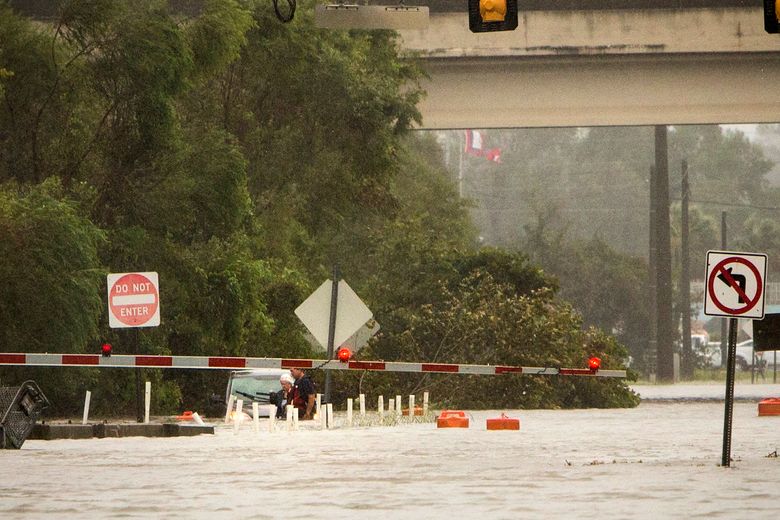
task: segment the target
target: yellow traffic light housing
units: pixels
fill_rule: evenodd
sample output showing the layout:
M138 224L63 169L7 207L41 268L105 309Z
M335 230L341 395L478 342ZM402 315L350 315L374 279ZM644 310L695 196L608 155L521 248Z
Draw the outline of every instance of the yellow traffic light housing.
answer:
M483 22L504 22L506 15L506 0L480 0L479 4L480 6L480 15Z
M780 0L763 0L764 10L764 18L765 32L773 34L780 33Z
M516 29L518 25L518 15L517 0L469 0L469 27L471 31L477 33L481 32L508 31Z

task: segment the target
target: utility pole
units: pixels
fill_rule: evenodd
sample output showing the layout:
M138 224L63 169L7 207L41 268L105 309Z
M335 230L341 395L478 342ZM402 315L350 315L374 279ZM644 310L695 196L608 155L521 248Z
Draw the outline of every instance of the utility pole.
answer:
M459 149L458 176L457 180L458 188L458 194L460 199L463 199L464 168L464 161L463 159L465 147L465 138L463 134L461 134L459 140L460 145Z
M655 355L657 351L656 295L656 196L655 167L651 165L649 173L649 243L648 266L648 323L649 323L647 352ZM657 373L657 368L654 368L654 372Z
M721 367L726 367L727 353L728 346L727 342L729 333L728 332L728 323L729 319L725 318L721 318ZM722 210L721 219L721 251L727 251L727 212Z
M689 236L689 190L688 167L686 160L682 160L681 166L682 174L681 189L682 193L681 212L681 275L680 286L682 321L682 375L688 380L693 379L694 371L694 357L691 342L691 316L690 293Z
M657 374L660 381L673 382L674 376L674 367L672 337L671 249L670 238L668 154L667 135L667 126L658 124L655 128L656 213L656 286L657 298L656 302L657 344Z

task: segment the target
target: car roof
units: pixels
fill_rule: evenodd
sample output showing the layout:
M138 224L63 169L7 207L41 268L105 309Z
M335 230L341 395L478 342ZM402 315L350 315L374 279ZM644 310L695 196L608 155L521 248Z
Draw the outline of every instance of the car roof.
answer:
M275 377L279 377L284 374L288 374L291 372L287 369L265 368L259 369L250 369L233 371L231 374L232 377L261 377L266 376Z

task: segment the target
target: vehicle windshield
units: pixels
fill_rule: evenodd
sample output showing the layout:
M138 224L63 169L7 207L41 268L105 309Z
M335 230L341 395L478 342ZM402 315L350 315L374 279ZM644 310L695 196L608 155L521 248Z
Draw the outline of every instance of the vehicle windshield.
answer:
M268 405L270 394L280 390L279 378L275 375L260 375L256 376L250 375L236 375L231 378L230 393L237 399L249 400Z

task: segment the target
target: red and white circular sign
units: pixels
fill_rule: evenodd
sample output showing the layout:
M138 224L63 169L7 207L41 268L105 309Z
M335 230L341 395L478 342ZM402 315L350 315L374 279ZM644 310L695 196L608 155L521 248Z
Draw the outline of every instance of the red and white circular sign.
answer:
M157 272L145 272L141 273L121 273L109 274L107 278L108 294L109 324L110 328L150 327L160 325L160 318L158 276Z
M717 251L709 251L707 257L707 265L704 314L711 316L738 317L752 319L762 319L764 315L764 290L767 259L766 255L758 253L744 253Z

